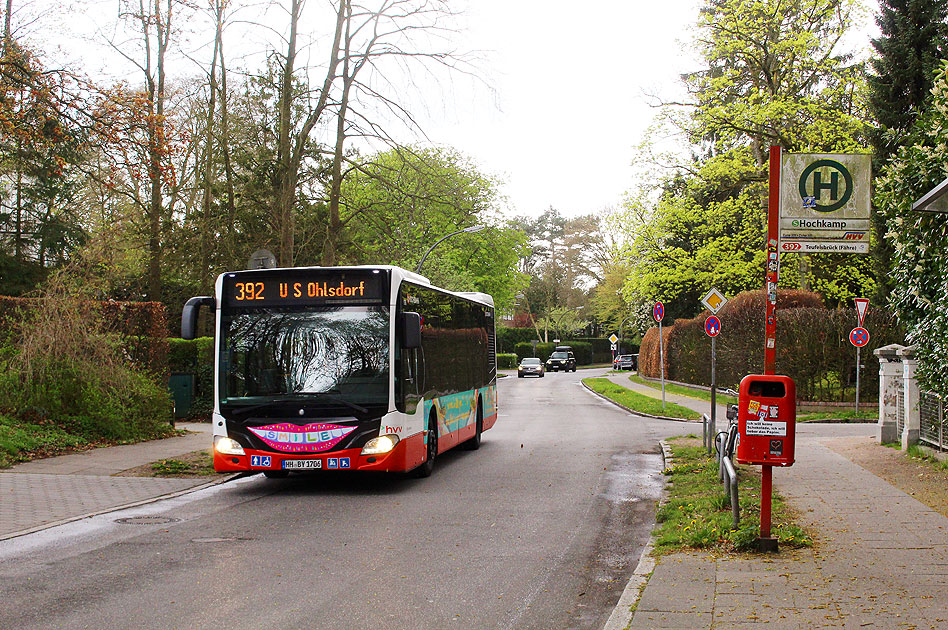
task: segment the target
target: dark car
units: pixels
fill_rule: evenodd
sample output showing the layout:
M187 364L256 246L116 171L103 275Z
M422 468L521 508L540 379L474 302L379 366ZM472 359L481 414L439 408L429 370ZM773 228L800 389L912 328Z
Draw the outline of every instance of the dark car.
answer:
M637 370L637 363L636 356L631 354L618 355L614 362L614 370Z
M570 347L558 346L551 355L546 364L547 371L576 371L576 362L575 357Z
M532 375L540 377L544 377L544 366L539 358L523 358L518 367L518 378L522 378L526 376Z

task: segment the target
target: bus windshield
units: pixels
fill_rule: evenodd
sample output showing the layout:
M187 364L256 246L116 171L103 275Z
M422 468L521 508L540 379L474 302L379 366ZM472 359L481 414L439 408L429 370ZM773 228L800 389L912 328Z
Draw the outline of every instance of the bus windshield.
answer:
M389 309L381 306L310 306L254 308L223 312L221 318L221 351L219 391L222 405L229 407L288 401L323 406L374 407L387 404L389 372Z

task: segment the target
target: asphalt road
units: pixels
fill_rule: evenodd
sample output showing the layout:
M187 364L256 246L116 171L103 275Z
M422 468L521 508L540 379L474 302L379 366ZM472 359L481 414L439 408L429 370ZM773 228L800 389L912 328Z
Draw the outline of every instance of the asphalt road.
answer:
M296 476L281 481L254 476L186 496L16 539L0 556L0 628L134 628L138 630L180 628L278 629L349 628L491 628L506 629L599 628L604 624L623 589L652 527L661 480L658 440L674 433L694 431L695 426L637 418L606 403L581 388L579 373L552 373L541 379L504 378L499 382L500 418L477 452L456 451L439 458L433 477L426 479L370 475Z

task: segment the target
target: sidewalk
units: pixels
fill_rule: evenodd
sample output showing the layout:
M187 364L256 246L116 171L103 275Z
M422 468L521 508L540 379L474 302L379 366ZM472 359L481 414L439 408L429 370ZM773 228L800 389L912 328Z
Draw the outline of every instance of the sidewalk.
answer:
M206 423L184 423L176 426L191 432L187 435L137 444L95 449L78 453L26 462L0 471L0 541L56 525L189 491L225 481L228 476L213 476L196 479L121 477L111 476L117 473L163 459L178 457L191 452L211 448L211 425Z
M764 555L717 556L700 552L679 553L654 559L643 557L644 574L655 565L643 589L634 579L606 628L743 629L791 630L801 628L948 629L948 519L824 445L838 435L875 435L875 425L798 425L795 465L774 470L774 486L800 514L800 523L816 535L815 548ZM666 400L708 413L708 403L666 394ZM617 375L624 386L648 393L622 375ZM719 409L719 427L725 416Z

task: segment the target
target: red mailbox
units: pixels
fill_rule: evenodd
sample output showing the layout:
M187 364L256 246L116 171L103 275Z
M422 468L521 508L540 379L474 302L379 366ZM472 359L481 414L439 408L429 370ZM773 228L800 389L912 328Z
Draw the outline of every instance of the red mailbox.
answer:
M747 375L742 380L739 387L738 416L739 439L736 455L738 463L776 466L791 466L794 462L796 398L794 381L790 377L779 375Z

